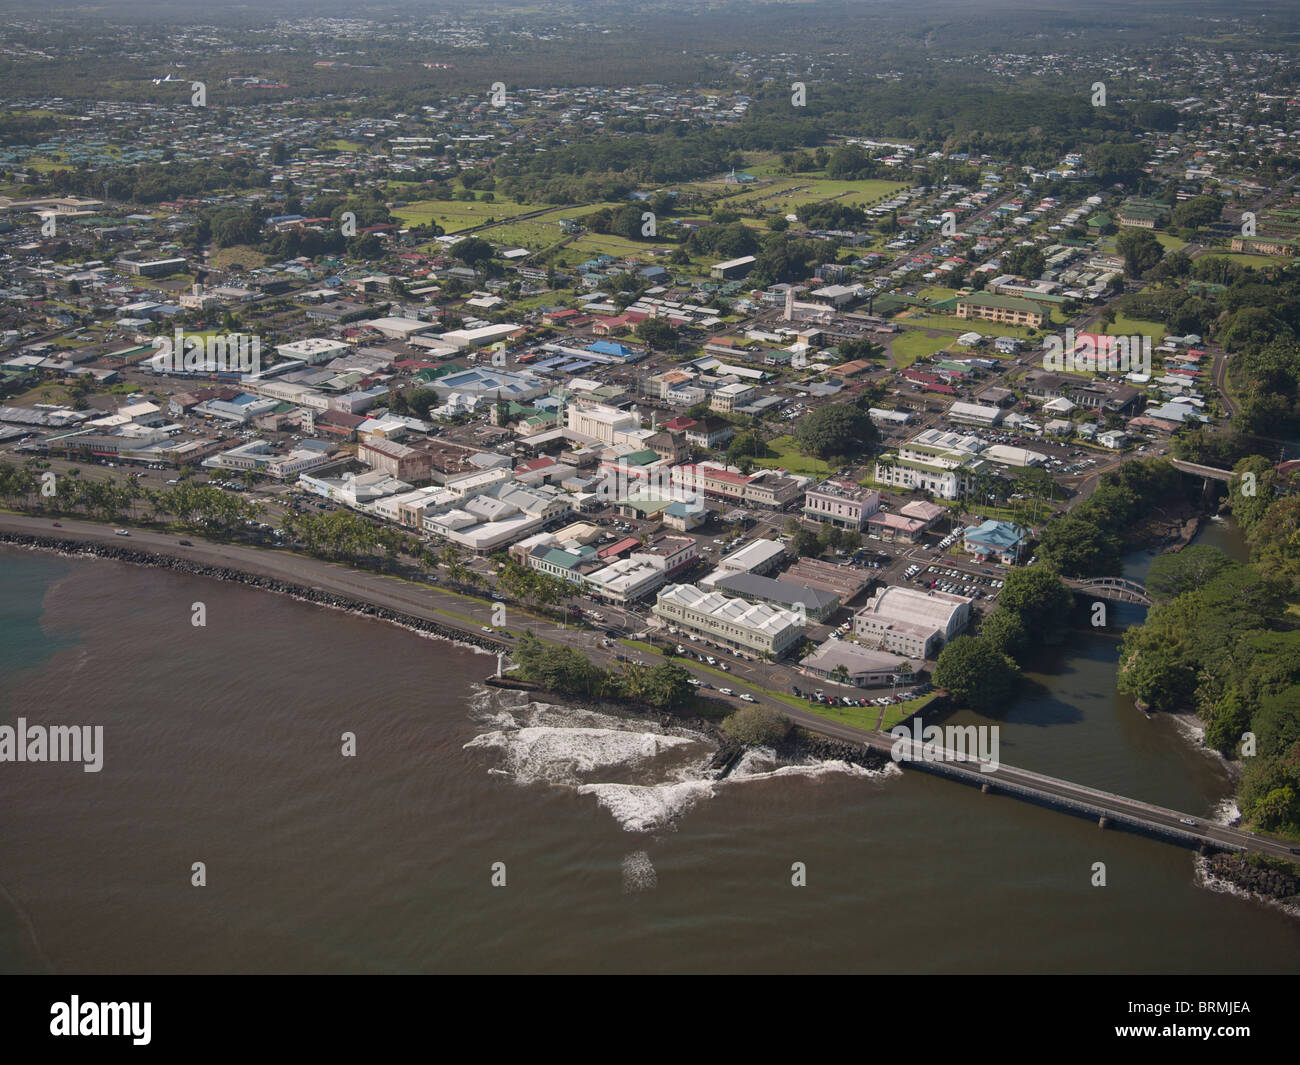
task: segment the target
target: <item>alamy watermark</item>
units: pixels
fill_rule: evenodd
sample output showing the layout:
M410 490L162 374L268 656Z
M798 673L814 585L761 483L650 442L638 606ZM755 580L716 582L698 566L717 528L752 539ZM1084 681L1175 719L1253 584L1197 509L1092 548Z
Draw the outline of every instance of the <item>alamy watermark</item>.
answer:
M0 725L0 763L49 762L82 763L84 772L100 772L103 764L103 726L28 725L26 718L18 717L16 725Z
M261 362L261 337L241 333L219 334L204 336L186 336L179 326L171 337L158 337L153 342L158 351L147 361L154 371L160 373L199 373L230 372L253 374L260 372Z
M915 761L938 762L977 762L981 773L995 772L999 767L999 726L950 725L942 727L935 725L925 726L919 716L914 718L911 726L900 724L891 729L890 735L895 741L891 749L891 756L896 762Z
M1152 351L1151 338L1147 336L1115 336L1077 332L1070 326L1064 336L1052 335L1045 338L1043 368L1051 372L1109 372L1150 374L1152 370Z

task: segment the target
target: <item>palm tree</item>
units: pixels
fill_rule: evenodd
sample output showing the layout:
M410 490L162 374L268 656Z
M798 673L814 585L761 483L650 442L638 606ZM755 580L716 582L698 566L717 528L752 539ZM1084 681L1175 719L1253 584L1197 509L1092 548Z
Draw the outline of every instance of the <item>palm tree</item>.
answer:
M842 663L832 671L831 676L835 681L841 684L848 685L850 680L850 673L846 665Z

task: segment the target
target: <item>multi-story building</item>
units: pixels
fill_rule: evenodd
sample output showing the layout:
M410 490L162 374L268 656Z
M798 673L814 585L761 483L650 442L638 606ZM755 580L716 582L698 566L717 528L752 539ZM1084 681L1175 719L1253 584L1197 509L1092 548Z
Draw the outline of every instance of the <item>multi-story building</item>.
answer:
M1045 312L1041 305L1030 300L981 292L958 297L956 311L957 317L965 319L981 319L1036 328L1040 328L1045 320Z
M869 517L879 509L880 497L879 491L847 482L826 480L805 491L804 515L810 519L860 531Z
M878 591L854 618L853 635L863 642L914 658L932 659L948 641L965 630L969 622L971 598L941 592L924 592L891 585Z
M326 338L308 338L277 345L276 352L287 358L299 360L311 365L327 362L352 350L352 346L347 342Z
M755 386L737 382L720 386L713 392L709 402L711 409L724 413L735 411L753 399L758 392Z
M796 613L762 603L751 603L714 592L707 592L693 585L673 584L660 590L653 612L660 624L687 629L714 643L749 656L781 658L801 641L804 630L804 620Z
M503 548L571 512L571 502L567 494L552 486L544 485L529 487L511 481L493 486L480 494L464 497L425 513L423 520L424 529L478 553L487 553Z
M941 498L956 499L970 488L976 475L987 468L987 463L980 457L984 444L977 437L928 428L899 446L897 452L880 456L876 463L874 476L877 481L912 490L928 492Z
M358 457L362 462L374 469L383 471L396 478L416 484L430 479L432 460L429 453L408 446L393 440L373 439L359 446Z
M566 426L572 431L597 440L607 445L613 445L622 441L624 434L641 428L639 416L631 412L601 404L575 403L566 408Z

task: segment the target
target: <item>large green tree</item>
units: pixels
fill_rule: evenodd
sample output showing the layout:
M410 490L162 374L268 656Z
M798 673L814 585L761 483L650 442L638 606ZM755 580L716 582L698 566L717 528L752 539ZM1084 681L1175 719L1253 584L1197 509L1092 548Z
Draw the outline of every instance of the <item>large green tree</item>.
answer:
M796 443L805 453L821 458L840 456L851 459L859 457L877 441L878 433L869 416L851 403L838 403L819 408L800 421L795 432Z
M955 638L941 652L934 671L933 680L936 686L947 690L960 704L982 711L991 710L1006 704L1015 692L1019 679L1019 669L1015 662L988 640L964 635Z

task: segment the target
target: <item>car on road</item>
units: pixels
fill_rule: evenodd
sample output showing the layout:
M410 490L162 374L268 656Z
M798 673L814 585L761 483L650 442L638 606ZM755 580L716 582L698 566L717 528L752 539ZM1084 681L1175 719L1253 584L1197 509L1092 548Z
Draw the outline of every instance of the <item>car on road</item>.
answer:
M128 536L131 534L125 529L119 528L114 530L115 534L121 536Z
M718 690L720 694L728 696L734 695L734 693L731 689L727 688L719 688Z
M751 702L756 702L756 699L751 695L747 693L742 693L738 696L742 701Z
M1197 827L1197 823L1195 820L1188 818L1180 818L1180 823L1194 827Z
M178 541L179 546L193 546L192 542L186 539L182 539Z
M53 527L60 528L62 527L62 523L58 521L54 521L53 523Z
M490 634L494 634L493 628L486 626L482 626L481 629L482 632Z

